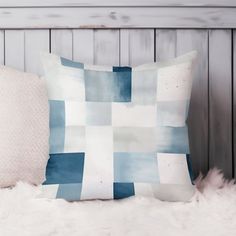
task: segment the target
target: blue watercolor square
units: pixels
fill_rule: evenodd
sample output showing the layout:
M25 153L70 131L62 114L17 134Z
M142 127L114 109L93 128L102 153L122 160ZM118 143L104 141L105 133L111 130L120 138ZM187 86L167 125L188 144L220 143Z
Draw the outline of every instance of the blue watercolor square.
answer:
M156 153L133 153L117 152L115 153L114 154L114 176L115 182L129 182L150 183L159 183L158 165L157 160Z
M84 162L84 153L63 153L61 154L51 154L47 165L46 172L46 180L43 184L61 184L82 183L83 176Z
M113 100L115 102L130 102L131 100L132 79L132 75L131 77L132 72L131 68L127 67L113 67L114 75L114 80L113 87L114 91Z
M60 184L57 193L56 198L60 198L64 199L68 201L73 201L80 200L82 187L82 183L76 183L74 184Z
M84 64L82 63L73 61L65 58L61 57L61 64L64 66L75 68L79 68L82 69L84 68Z
M113 78L114 74L112 72L104 71L100 71L86 70L84 71L85 81L85 87L86 101L97 102L111 102L113 97Z
M135 195L134 186L134 184L132 183L113 183L113 189L114 199L121 199L133 196Z
M50 146L50 153L59 153L64 151L65 131L65 102L63 101L50 100L49 102L50 114L50 119L49 123L50 129L50 136L49 140Z

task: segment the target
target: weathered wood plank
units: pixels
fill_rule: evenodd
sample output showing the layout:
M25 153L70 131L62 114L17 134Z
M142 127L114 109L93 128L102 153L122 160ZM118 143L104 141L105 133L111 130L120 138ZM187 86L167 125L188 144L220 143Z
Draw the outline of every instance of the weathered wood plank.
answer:
M25 33L25 71L38 74L38 75L42 75L43 71L40 59L40 52L49 52L49 30L26 30Z
M119 30L95 30L94 33L94 62L95 64L108 65L119 65Z
M73 39L72 30L51 30L51 52L57 54L61 56L69 59L73 59Z
M80 30L51 30L51 51L60 55L61 56L71 59L78 60L82 62L105 64L119 65L119 30L88 30L82 29Z
M210 135L209 140L209 162L211 168L215 166L222 169L227 177L232 177L232 75L231 68L232 64L231 37L231 30L211 30L209 36L209 100L210 104L209 111L210 126L209 135Z
M176 51L177 35L176 30L156 30L156 59L157 61L161 60L165 60L173 58L176 56Z
M236 176L236 30L234 30L233 33L233 155L234 153L233 160L233 169L234 179Z
M150 29L138 30L134 29L126 30L125 29L120 31L120 61L122 65L130 65L134 66L139 65L143 63L147 63L155 61L154 60L154 30Z
M24 38L25 38L24 34L25 34L24 30L6 30L5 33L5 64L14 68L17 69L24 71L25 69L25 62L24 58L25 54L25 45Z
M49 30L5 30L5 64L14 68L24 71L35 73L41 75L42 73L42 69L40 59L40 51L49 51Z
M129 38L130 34L129 31L131 30L127 29L121 29L120 32L120 65L126 66L124 65L131 65L130 58L130 52L129 54L130 48L129 50L130 46L130 43Z
M4 45L5 40L4 36L4 32L2 29L0 32L0 63L2 66L5 62L4 56L5 52Z
M189 113L188 123L189 127L190 147L191 155L191 159L193 166L193 171L196 178L200 171L205 174L208 170L208 30L177 30L177 43L176 47L177 51L177 55L183 54L192 50L198 50L198 57L196 63L192 91Z
M200 7L193 8L179 7L138 7L134 8L130 7L64 7L55 8L51 7L52 8L26 8L0 8L0 28L72 28L236 28L236 8Z
M73 30L73 60L78 61L85 63L93 64L94 62L94 31L91 29L80 29L78 30Z
M236 6L235 0L197 0L199 1L193 0L145 0L147 1L139 0L134 1L132 0L119 0L121 1L113 0L76 0L72 1L62 0L49 0L45 1L37 0L23 0L19 1L13 0L1 0L0 7L43 7L47 6L51 7L56 6L60 7L77 6L89 6L93 7L102 6L135 6L133 7L140 6L184 6L188 7L189 6L226 6L230 7L232 6Z

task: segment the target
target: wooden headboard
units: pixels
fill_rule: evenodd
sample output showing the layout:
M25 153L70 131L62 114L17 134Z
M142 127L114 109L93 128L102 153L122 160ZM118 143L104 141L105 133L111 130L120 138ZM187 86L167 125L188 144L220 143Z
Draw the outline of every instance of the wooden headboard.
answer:
M39 0L0 0L0 63L30 72L41 74L42 70L39 61L39 52L43 50L54 52L66 57L85 62L98 64L125 65L132 65L164 59L171 58L194 49L198 50L199 54L193 87L189 121L191 150L194 173L201 171L205 173L210 167L216 166L222 169L227 177L232 177L236 171L236 157L235 153L236 143L235 133L233 131L236 126L236 74L234 70L236 66L236 0L115 0L49 0L45 1Z

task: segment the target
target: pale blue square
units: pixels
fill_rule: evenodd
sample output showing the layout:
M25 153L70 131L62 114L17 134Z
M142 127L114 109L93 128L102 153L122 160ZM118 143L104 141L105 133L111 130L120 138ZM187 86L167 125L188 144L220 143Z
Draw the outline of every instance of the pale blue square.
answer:
M113 76L114 76L112 72L100 71L85 70L84 72L85 80L85 85L86 101L97 102L111 102L113 97Z
M50 130L50 139L49 137L50 148L49 153L52 154L58 153L62 153L64 152L65 134L65 127L61 126L63 127L51 127Z
M111 103L105 102L86 102L86 124L89 126L104 126L111 125L111 115L112 117L111 110L112 110L111 107L112 107Z
M82 69L84 68L84 64L82 63L73 61L62 57L60 58L61 60L62 65L69 67L78 68Z
M131 153L119 152L115 152L114 155L114 182L121 182L123 183L128 182L151 183L155 183L159 182L158 165L157 160L156 153Z
M56 198L60 198L64 199L68 201L76 201L80 200L82 187L82 183L74 183L72 184L60 184L57 193Z
M84 73L85 81L85 85L86 101L93 102L131 102L131 70L126 71L120 70L116 68L114 72L108 71L101 71L85 70Z
M51 100L49 101L50 109L50 137L49 141L50 145L50 154L64 152L65 132L65 102L63 101Z
M145 70L141 71L132 71L132 102L136 103L137 104L147 105L154 104L156 103L157 91L157 70Z
M158 101L157 104L157 124L161 126L161 125L166 126L171 126L176 127L181 126L181 127L185 126L186 121L188 113L189 104L189 100L183 100L179 101Z
M182 153L189 154L189 149L188 134L188 130L187 126L183 127L171 127L157 126L157 152L164 153Z

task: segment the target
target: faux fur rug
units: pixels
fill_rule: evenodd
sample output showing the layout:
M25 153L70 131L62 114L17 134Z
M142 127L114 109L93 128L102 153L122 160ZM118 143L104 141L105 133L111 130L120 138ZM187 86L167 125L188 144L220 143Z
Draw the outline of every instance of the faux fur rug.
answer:
M26 184L20 183L14 188L10 190L8 189L0 190L0 235L3 236L42 236L53 235L70 236L87 235L104 236L113 235L117 236L128 235L137 236L141 235L180 236L231 236L236 235L236 186L233 181L229 182L224 179L222 174L217 170L211 170L205 178L199 177L196 183L198 190L190 203L173 203L163 202L155 199L135 197L120 201L100 201L86 202L68 203L62 200L56 200L36 199L39 189Z

